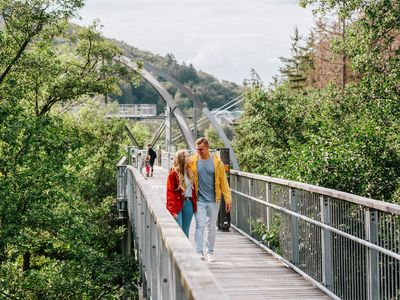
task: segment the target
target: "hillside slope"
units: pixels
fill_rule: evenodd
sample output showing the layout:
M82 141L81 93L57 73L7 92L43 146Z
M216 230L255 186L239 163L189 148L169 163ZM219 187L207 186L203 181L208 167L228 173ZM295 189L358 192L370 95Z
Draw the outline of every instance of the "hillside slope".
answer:
M172 54L168 54L164 57L147 51L140 50L121 41L113 40L113 42L121 48L126 56L134 60L140 60L148 62L167 72L183 84L192 90L209 109L213 109L219 107L233 99L242 93L243 87L231 82L223 80L219 80L213 76L205 72L197 70L191 65L179 64ZM148 84L144 82L136 88L129 83L121 83L122 95L112 95L111 98L117 99L120 103L157 104L157 109L158 113L163 112L163 103L154 89ZM173 86L166 81L164 85L183 110L192 107L191 102Z

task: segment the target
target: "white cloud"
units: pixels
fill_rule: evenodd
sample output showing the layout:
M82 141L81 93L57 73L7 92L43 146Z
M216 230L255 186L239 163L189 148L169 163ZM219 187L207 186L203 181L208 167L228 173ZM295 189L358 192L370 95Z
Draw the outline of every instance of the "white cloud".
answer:
M173 52L178 61L192 62L195 67L211 73L217 77L242 83L243 78L247 77L251 68L256 69L264 81L268 82L278 69L279 65L278 57L289 55L290 41L289 35L293 32L293 28L297 25L302 33L306 33L313 23L311 11L298 7L295 0L161 0L87 0L87 6L81 12L82 20L78 23L87 24L97 17L105 27L104 32L106 36L122 40L136 47L163 55Z

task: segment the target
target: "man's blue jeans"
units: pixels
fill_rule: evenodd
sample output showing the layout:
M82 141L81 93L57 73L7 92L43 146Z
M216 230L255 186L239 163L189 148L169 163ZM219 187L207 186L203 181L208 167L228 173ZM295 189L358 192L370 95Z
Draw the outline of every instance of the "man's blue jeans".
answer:
M208 253L213 253L215 244L216 234L216 223L218 215L219 207L219 203L215 202L202 202L198 201L197 204L197 212L195 213L196 227L195 234L196 252L203 255L204 241L204 233L206 225L208 233L207 236L207 243Z
M189 237L189 231L191 222L193 215L193 205L191 200L184 200L184 202L182 210L177 214L177 218L176 220L179 225L182 229L187 237Z

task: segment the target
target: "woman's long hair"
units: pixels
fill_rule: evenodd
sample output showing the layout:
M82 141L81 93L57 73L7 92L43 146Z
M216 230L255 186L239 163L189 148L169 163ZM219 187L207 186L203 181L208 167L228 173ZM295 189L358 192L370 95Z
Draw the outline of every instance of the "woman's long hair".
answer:
M173 169L177 172L179 180L179 188L186 190L186 183L184 177L185 173L185 171L191 183L193 189L194 185L194 177L192 172L185 164L187 150L180 150L176 152L174 159L173 165Z

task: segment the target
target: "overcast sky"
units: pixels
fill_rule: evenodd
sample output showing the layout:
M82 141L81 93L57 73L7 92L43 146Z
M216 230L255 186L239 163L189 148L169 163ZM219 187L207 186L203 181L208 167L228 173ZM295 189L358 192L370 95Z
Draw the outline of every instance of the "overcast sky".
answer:
M265 83L271 82L272 75L276 75L280 65L279 56L289 56L290 35L297 24L301 34L306 35L314 23L311 9L304 9L299 7L296 0L87 0L86 7L80 11L81 20L76 23L88 25L96 18L104 25L103 32L106 36L121 40L142 50L147 50L164 56L168 53L173 53L179 62L192 63L195 68L208 72L220 79L230 80L242 84L243 78L250 78L250 69L254 68Z

